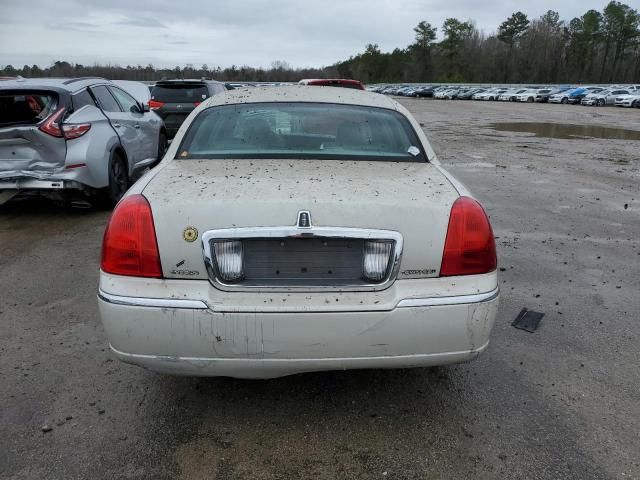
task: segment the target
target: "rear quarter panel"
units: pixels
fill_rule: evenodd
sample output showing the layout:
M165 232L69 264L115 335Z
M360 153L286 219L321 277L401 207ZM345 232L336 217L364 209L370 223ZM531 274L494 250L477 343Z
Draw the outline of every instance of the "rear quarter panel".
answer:
M86 163L86 167L77 169L77 181L93 188L102 188L108 186L108 168L111 152L119 143L119 139L113 128L101 110L94 106L88 105L77 111L67 119L65 123L91 123L91 129L86 134L79 138L67 141L68 148L66 165Z

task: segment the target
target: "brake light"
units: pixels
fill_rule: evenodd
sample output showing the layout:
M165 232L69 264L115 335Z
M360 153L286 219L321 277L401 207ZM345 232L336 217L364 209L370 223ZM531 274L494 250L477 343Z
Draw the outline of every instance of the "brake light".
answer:
M64 115L65 109L64 107L60 107L60 108L47 118L44 122L39 128L39 130L54 137L61 138L65 136L60 126L60 121Z
M202 102L194 102L194 106L196 107L200 105Z
M106 273L129 276L159 278L163 277L151 208L146 198L139 194L125 197L115 208L106 228L103 239L101 269Z
M161 102L156 100L151 99L148 103L149 107L151 110L155 110L161 108L163 105L164 107L165 102Z
M62 128L65 138L69 140L78 138L82 136L89 131L91 127L91 123L84 123L80 124L63 124Z
M495 270L497 265L495 242L492 230L487 216L481 205L471 198L463 196L457 199L452 206L440 272L440 276L466 275L487 273Z

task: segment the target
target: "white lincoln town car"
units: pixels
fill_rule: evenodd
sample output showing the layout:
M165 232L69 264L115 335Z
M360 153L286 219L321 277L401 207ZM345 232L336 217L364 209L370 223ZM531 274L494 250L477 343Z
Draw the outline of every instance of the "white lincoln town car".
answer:
M499 302L495 242L487 214L466 188L442 168L419 124L402 105L380 94L339 88L292 86L233 90L206 100L185 120L161 163L133 186L115 208L104 234L98 297L101 318L113 353L122 361L170 374L270 378L303 372L342 369L423 367L469 361L486 349Z

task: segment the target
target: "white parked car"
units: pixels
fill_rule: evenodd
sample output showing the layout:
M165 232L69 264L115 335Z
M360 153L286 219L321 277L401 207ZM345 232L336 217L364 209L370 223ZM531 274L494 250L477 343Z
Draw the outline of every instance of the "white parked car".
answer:
M483 100L488 97L493 96L495 97L497 90L496 86L491 88L485 88L479 92L473 94L471 98L474 100Z
M548 93L551 89L527 89L520 93L515 96L515 100L519 102L526 102L531 103L535 102L537 95L544 93Z
M580 92L585 91L585 88L581 87L582 88L573 88L561 91L550 95L548 101L549 103L568 104L572 94Z
M191 375L268 378L308 371L432 366L472 360L487 347L498 304L495 241L486 213L464 186L443 169L418 123L405 108L391 98L363 91L293 86L234 90L207 99L188 116L159 166L138 180L115 209L104 234L98 298L101 317L112 351L121 360L162 372Z
M518 94L522 93L527 89L520 89L512 88L499 95L498 100L501 101L515 101L515 96Z
M629 90L623 89L619 89L615 88L601 91L597 93L593 93L586 96L582 99L581 104L584 105L596 106L613 105L615 101L616 97L629 94Z
M640 107L640 90L639 93L633 93L620 95L616 97L614 101L614 105L620 107Z
M441 90L435 93L433 97L435 99L450 99L452 94L458 91L458 89L454 88L449 88L451 89L447 89Z
M494 88L485 91L476 97L475 99L479 100L488 101L493 101L498 99L500 95L506 92L508 90L505 88Z

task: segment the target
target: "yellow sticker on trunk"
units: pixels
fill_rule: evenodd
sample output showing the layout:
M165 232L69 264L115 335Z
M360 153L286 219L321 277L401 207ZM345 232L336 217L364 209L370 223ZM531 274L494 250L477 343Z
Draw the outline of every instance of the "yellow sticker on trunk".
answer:
M183 232L183 239L187 242L194 242L198 237L198 230L194 227L186 227Z

